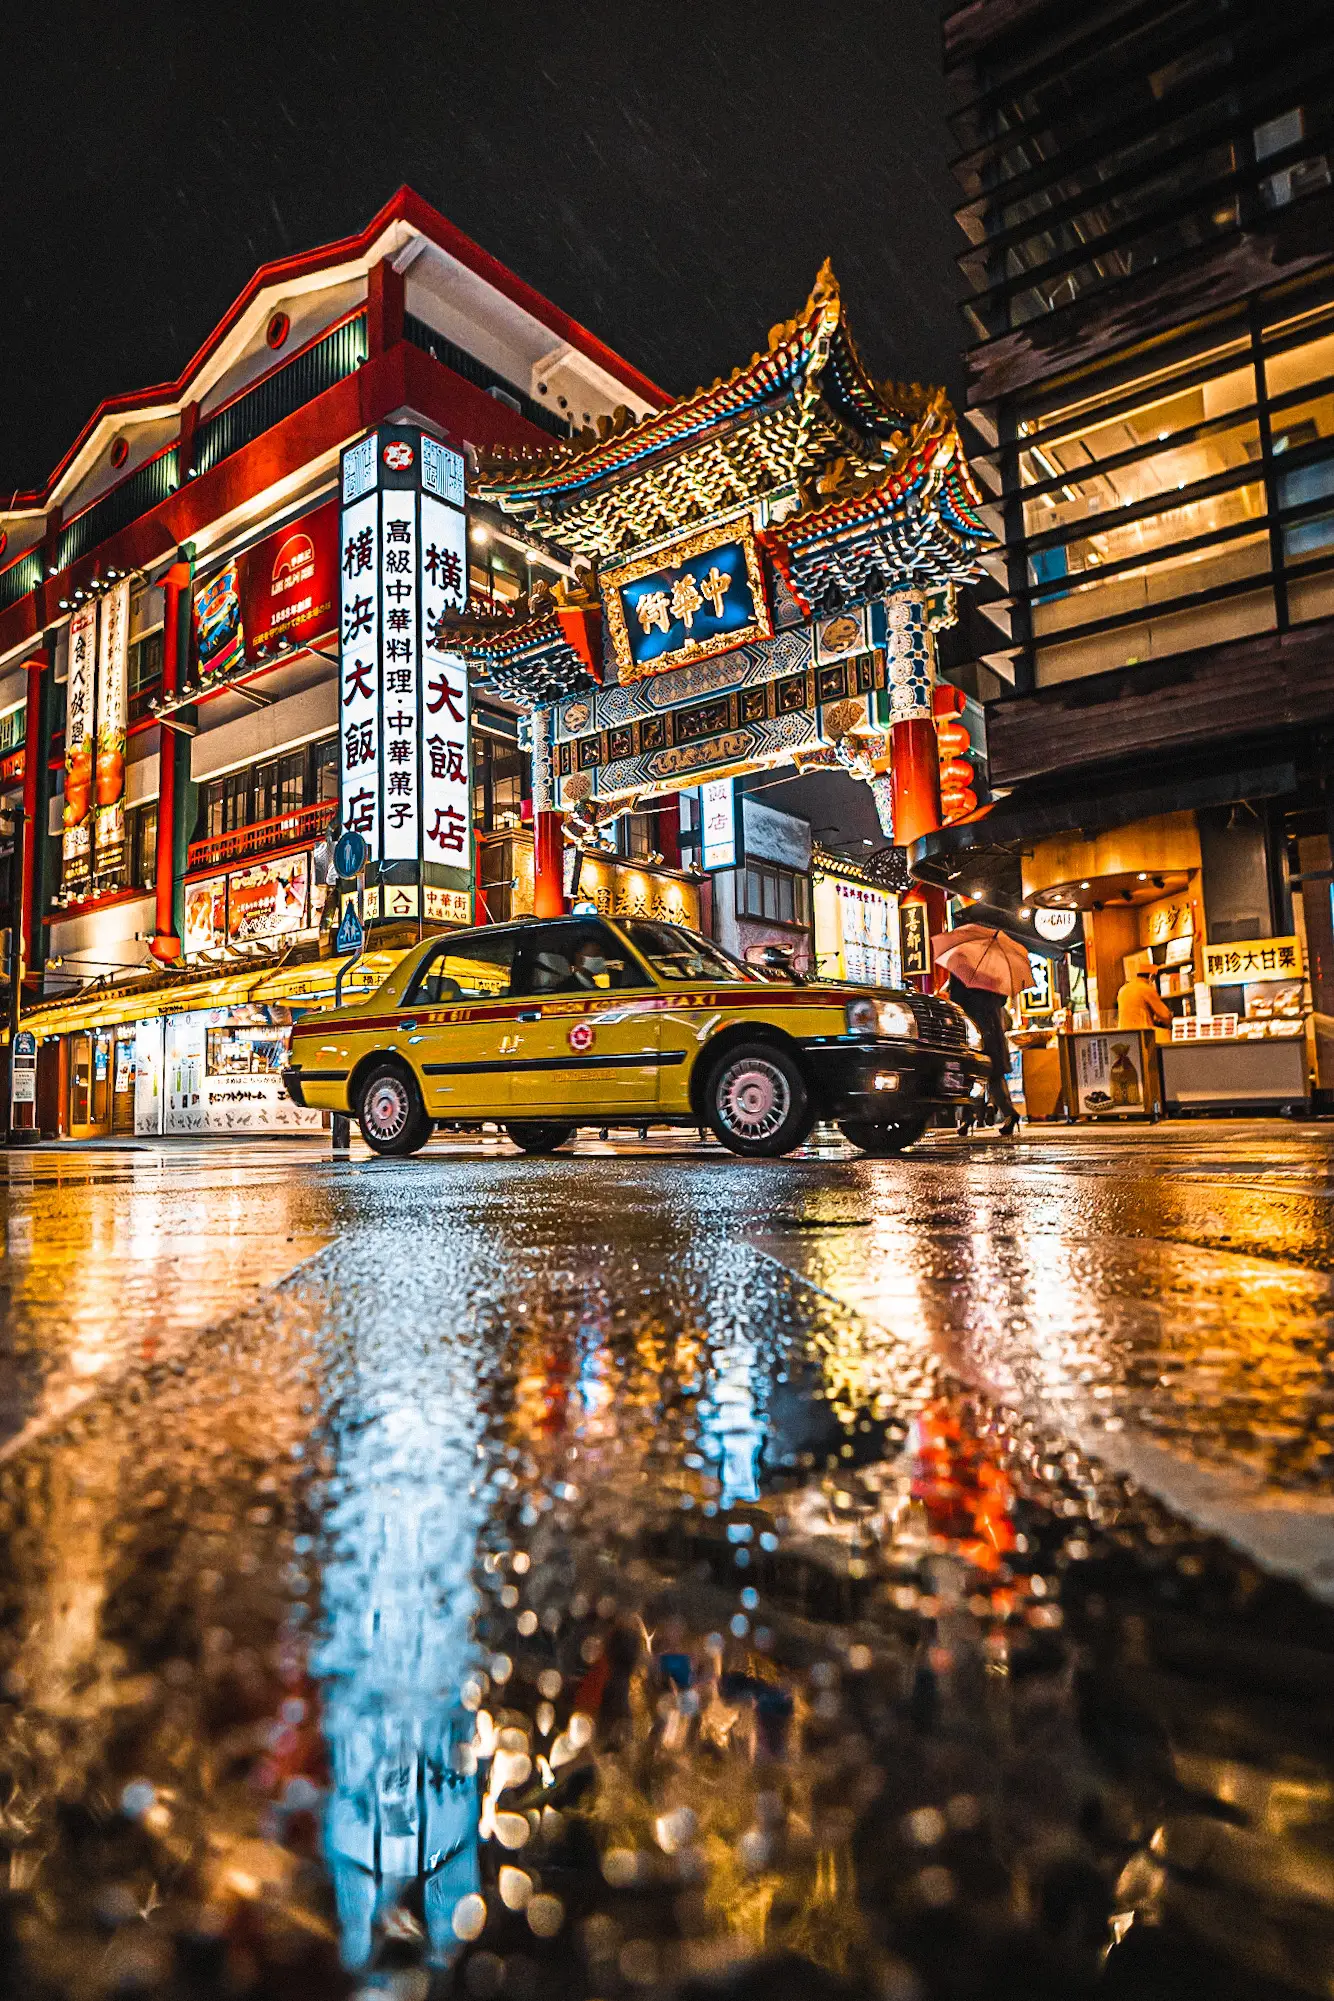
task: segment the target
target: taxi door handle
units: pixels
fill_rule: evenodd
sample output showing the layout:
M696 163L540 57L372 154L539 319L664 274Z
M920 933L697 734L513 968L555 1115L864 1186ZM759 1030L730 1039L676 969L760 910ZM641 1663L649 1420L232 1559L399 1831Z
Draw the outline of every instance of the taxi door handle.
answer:
M397 1026L399 1032L410 1032L416 1030L418 1023L415 1017L401 1021Z
M519 1012L516 1018L518 1022L533 1022L541 1019L541 1010L532 1010Z

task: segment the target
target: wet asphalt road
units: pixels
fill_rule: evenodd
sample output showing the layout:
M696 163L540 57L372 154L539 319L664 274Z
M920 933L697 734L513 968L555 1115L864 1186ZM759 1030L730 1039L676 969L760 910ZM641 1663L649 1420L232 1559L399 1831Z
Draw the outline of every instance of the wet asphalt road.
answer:
M36 1996L612 1996L732 1993L913 1997L1328 1995L1334 1988L1334 1564L1330 1302L1331 1134L1256 1122L933 1143L899 1163L816 1156L760 1168L680 1144L528 1162L496 1147L335 1164L306 1144L36 1152L5 1163L0 1592L0 1992Z

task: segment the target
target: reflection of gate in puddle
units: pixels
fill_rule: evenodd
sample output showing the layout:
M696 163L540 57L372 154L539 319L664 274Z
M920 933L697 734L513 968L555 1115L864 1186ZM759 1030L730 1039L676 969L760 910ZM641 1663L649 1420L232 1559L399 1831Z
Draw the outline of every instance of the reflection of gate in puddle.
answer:
M327 1522L332 1549L323 1574L324 1636L313 1665L325 1684L324 1722L330 1750L332 1788L325 1826L326 1857L337 1896L344 1964L361 1968L372 1956L376 1922L405 1902L426 1929L431 1957L443 1958L455 1944L451 1919L459 1898L479 1886L477 1828L479 1809L471 1717L458 1699L469 1660L469 1622L476 1605L471 1574L480 1507L473 1493L479 1423L475 1379L463 1346L433 1360L431 1397L369 1392L369 1407L335 1435L339 1471Z

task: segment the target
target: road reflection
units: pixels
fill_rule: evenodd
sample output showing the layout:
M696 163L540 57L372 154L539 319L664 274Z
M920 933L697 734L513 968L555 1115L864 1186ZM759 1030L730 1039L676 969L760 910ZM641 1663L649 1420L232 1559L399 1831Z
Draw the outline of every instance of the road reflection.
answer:
M883 1265L896 1316L871 1325L748 1246L757 1182L747 1170L599 1162L449 1164L370 1168L323 1190L332 1245L260 1308L145 1366L125 1391L91 1399L1 1467L0 1806L10 1894L0 1906L0 1990L54 1998L110 1995L607 1997L707 1991L918 1997L1329 1993L1334 1976L1334 1777L1319 1730L1334 1661L1331 1619L1087 1460L1066 1435L964 1390L941 1351L942 1287L967 1326L1047 1306L1054 1340L1079 1264L1045 1195L1025 1237L1005 1192L894 1185L896 1199L937 1210L931 1233L881 1201L881 1170L786 1170L768 1180L778 1220L839 1222L817 1255Z

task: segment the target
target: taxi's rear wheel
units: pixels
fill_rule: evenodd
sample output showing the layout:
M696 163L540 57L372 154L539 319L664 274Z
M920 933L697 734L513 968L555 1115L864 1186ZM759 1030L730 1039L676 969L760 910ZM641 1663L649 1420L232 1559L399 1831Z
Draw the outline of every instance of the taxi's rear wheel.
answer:
M715 1064L704 1087L703 1107L710 1127L723 1146L744 1157L770 1158L789 1153L803 1142L815 1121L806 1086L797 1063L782 1047L759 1043L730 1048Z
M420 1150L430 1136L433 1124L425 1110L418 1087L411 1074L398 1064L386 1062L372 1067L359 1086L357 1108L358 1122L363 1138L371 1149L385 1156L407 1156Z
M839 1121L839 1129L848 1140L864 1152L875 1157L888 1157L899 1154L920 1140L926 1128L926 1119L912 1119L889 1123L874 1123L862 1121Z
M531 1154L550 1154L568 1141L576 1129L573 1125L554 1122L517 1121L508 1123L505 1129L510 1139L521 1151Z

